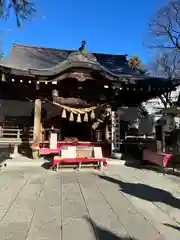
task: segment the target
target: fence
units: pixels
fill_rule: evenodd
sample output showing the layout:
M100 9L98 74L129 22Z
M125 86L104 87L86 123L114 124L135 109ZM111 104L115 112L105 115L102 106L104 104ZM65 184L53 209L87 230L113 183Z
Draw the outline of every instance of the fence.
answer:
M23 131L23 130L18 128L14 128L8 127L10 128L3 128L1 125L0 127L0 144L2 145L13 144L11 145L16 144L20 144L22 143ZM27 134L28 136L28 140L31 141L32 141L33 135L33 129L30 129Z

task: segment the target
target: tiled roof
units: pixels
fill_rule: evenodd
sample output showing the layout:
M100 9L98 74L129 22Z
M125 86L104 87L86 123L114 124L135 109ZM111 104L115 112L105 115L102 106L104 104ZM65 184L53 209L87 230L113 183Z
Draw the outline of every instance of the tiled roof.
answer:
M53 68L67 60L70 53L75 52L75 50L64 50L48 48L37 47L21 45L19 44L14 44L13 49L12 47L10 55L1 61L0 64L8 67L11 68L22 70L34 69L35 70L43 70ZM125 73L129 73L130 74L135 73L129 68L128 64L127 59L126 60L127 55L113 55L107 54L93 53L93 54L96 58L98 63L108 70L115 74Z
M49 48L30 46L23 45L14 43L9 56L0 61L0 66L10 69L10 72L15 75L32 76L30 75L50 77L66 71L71 68L88 68L100 73L106 78L112 80L119 81L119 79L128 79L133 81L142 80L156 80L160 82L170 80L162 77L157 77L147 76L142 73L138 71L133 70L129 67L127 59L127 55L121 55L97 53L91 53L95 57L97 61L95 62L86 59L86 61L76 59L72 61L69 59L69 55L74 52L77 52L77 50L65 50Z

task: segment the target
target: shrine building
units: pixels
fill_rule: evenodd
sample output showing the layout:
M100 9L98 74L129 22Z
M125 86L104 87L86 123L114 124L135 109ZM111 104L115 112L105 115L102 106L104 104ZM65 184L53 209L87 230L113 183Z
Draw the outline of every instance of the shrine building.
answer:
M149 76L140 70L132 68L127 59L127 55L119 55L100 53L89 53L85 48L85 40L78 50L66 50L22 45L14 43L9 56L0 61L0 71L1 75L0 84L0 123L1 129L12 129L16 128L22 130L25 126L33 132L29 137L30 142L39 144L44 142L48 145L49 137L48 131L56 130L58 133L58 142L69 139L73 139L84 142L97 142L105 146L109 145L112 151L120 152L120 132L119 128L120 120L120 115L117 114L118 107L126 107L138 106L143 102L156 97L165 92L173 90L179 85L179 81L171 81L165 78ZM1 131L0 139L11 139L14 137L6 135Z

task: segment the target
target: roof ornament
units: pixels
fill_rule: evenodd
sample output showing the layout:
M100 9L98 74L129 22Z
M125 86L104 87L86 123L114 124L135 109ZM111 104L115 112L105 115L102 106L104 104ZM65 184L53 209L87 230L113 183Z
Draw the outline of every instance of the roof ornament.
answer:
M68 57L68 60L72 61L76 61L91 62L97 62L97 59L96 58L92 53L88 52L86 48L85 49L86 42L84 39L81 43L81 45L78 50L78 51L70 53Z
M81 43L81 47L79 48L79 52L83 53L81 54L86 54L87 50L85 49L86 41L84 39Z

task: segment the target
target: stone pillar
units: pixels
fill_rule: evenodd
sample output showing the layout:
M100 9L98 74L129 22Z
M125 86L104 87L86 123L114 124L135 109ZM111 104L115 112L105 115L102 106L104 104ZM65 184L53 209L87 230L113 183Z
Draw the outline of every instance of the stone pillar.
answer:
M38 144L40 142L41 128L41 101L40 99L36 99L35 101L34 114L34 122L33 137L33 143Z

